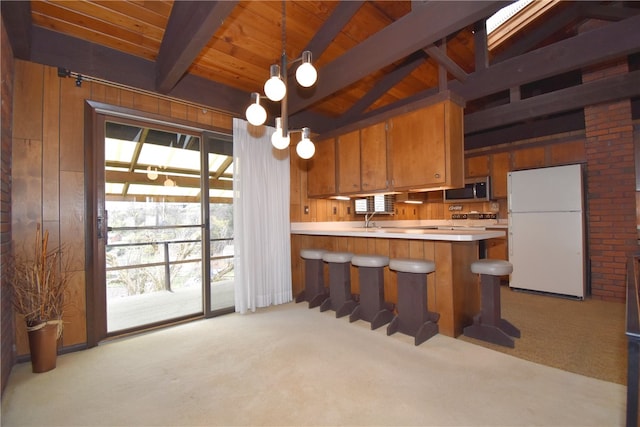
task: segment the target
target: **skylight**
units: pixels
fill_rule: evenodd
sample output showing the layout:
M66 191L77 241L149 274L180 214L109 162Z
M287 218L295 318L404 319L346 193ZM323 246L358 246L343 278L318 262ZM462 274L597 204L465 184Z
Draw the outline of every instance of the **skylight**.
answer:
M486 20L486 24L487 34L489 34L501 25L507 21L534 0L519 0L503 8Z

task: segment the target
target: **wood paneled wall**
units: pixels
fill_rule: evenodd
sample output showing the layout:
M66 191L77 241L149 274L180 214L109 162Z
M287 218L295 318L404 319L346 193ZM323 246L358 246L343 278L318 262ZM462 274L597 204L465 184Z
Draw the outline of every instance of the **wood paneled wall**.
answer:
M86 80L77 88L74 78L59 78L55 68L24 61L16 61L16 73L14 99L13 165L13 242L32 242L37 223L41 223L50 232L50 244L64 244L71 259L74 273L70 288L68 309L64 315L63 347L83 346L87 342L86 318L85 229L84 113L85 99L138 110L142 113L152 113L164 116L168 119L190 120L196 126L232 131L232 116L196 106ZM28 354L27 337L23 322L16 321L18 355Z
M12 49L7 36L3 20L0 19L0 59L1 66L0 73L2 77L0 98L2 102L0 121L1 132L0 137L1 146L0 157L0 270L0 330L1 392L4 392L10 372L15 360L14 343L14 325L11 298L11 291L6 279L7 275L6 270L11 247L11 156L12 142L11 138L13 113L13 100L14 63Z

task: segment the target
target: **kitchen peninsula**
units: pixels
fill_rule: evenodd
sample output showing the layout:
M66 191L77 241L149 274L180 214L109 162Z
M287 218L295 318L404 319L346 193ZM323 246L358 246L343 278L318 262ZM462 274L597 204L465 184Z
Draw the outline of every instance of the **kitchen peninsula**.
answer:
M310 223L291 223L293 285L295 295L303 289L304 274L303 263L299 256L301 248L315 248L364 254L386 255L392 258L411 258L430 259L436 262L436 271L428 276L427 290L429 310L440 314L439 325L440 333L448 336L455 337L461 334L464 326L471 324L473 316L480 310L480 300L478 276L470 272L470 264L479 258L479 242L489 239L505 237L505 231L468 228L440 229L434 226L396 226L377 228L364 228L360 223L356 225L347 223ZM397 300L396 273L385 267L385 299L395 304ZM357 267L351 266L352 293L359 294ZM328 274L324 276L328 284Z

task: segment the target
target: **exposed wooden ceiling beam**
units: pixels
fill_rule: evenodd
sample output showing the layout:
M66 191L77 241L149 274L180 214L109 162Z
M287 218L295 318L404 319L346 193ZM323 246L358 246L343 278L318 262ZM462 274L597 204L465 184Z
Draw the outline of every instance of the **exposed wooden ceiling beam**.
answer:
M625 7L619 4L604 5L598 4L590 4L587 2L584 6L584 12L585 16L592 19L611 20L615 21L620 20L639 14L640 10L636 8Z
M210 40L238 1L224 1L180 1L174 2L156 61L157 72L156 83L158 92L167 94L184 75L195 59Z
M33 39L31 61L55 67L63 67L76 72L108 81L156 93L155 76L155 63L141 58L40 27L33 26ZM240 90L189 74L181 79L167 95L241 116L244 112L250 94Z
M340 119L341 122L348 122L355 119L359 115L384 94L410 74L419 66L424 63L426 58L422 52L418 52L406 59L406 61L391 72L387 74L364 96L359 99Z
M163 186L163 179L159 178L153 181L149 180L145 174L122 171L113 171L109 170L105 172L105 181L111 183L122 183ZM160 171L158 175L168 175L174 180L179 182L180 187L189 188L200 188L200 178L196 178L172 175L171 171ZM233 189L233 182L228 180L222 180L211 178L209 181L210 185L210 189L231 190Z
M423 50L439 64L443 66L446 70L458 80L461 81L465 81L468 75L460 66L448 57L446 53L440 48L434 45L431 45Z
M326 20L321 28L310 41L304 49L311 51L315 58L320 57L330 44L359 9L365 1L359 0L357 1L343 1L338 4L330 17Z
M451 82L449 89L468 101L486 96L524 84L592 65L640 51L640 33L636 30L640 25L640 17L633 17L620 22L611 24L520 56L471 74L466 82ZM427 98L438 95L437 89L429 89L362 115L357 120L374 120L378 117L383 117L391 111L418 103ZM324 134L329 131L330 122L314 124L314 127L319 133ZM352 123L342 123L347 128Z
M640 51L640 36L637 31L640 21L636 16L580 35L503 62L469 75L467 82L452 82L449 87L467 100L474 99L547 77L602 62L609 59ZM80 73L110 81L155 92L155 63L147 60L90 43L49 30L33 26L32 61L56 67L61 66ZM186 75L168 95L242 116L249 94L193 75ZM395 109L432 95L434 91L424 91L412 97L358 117L371 117L387 110ZM331 120L316 114L313 119L303 124L311 124L313 131L321 133L331 125L335 126L335 119ZM314 116L313 112L303 111L291 117L293 122L294 118ZM313 123L325 122L324 128ZM336 78L348 73L342 70Z
M0 8L2 18L14 55L17 58L26 60L30 59L31 47L32 40L31 33L31 6L29 1L1 1Z
M532 120L528 122L511 126L465 136L464 146L465 150L478 149L520 140L525 136L530 139L551 135L584 129L584 112L580 110L558 116L545 119L544 122L537 120Z
M329 18L325 21L323 25L302 51L311 51L314 60L320 57L330 44L359 9L365 1L359 0L357 1L343 1L338 4ZM292 66L286 71L291 79L295 72Z
M483 21L476 22L474 26L474 45L475 67L476 72L483 69L487 68L489 64L489 57L487 35L486 20L481 20Z
M628 55L640 51L640 16L634 16L625 20L586 32L543 48L512 58L470 75L466 82L462 83L456 82L451 82L450 89L467 101L480 98L509 88L567 72Z
M599 80L590 82L525 99L475 113L464 115L464 126L465 132L472 133L492 128L504 126L536 117L561 113L578 109L582 109L585 105L592 105L631 97L640 96L640 71L635 71L627 74L614 76Z
M522 54L531 50L548 37L559 31L569 22L576 19L581 15L582 7L582 3L577 3L548 18L544 24L534 31L527 31L516 41L511 44L492 59L492 63L497 63L509 58Z
M505 5L503 1L455 1L451 2L428 2L367 39L346 53L319 70L316 91L307 99L294 92L289 95L289 111L294 113L342 89L366 76L431 44L466 26L491 15Z

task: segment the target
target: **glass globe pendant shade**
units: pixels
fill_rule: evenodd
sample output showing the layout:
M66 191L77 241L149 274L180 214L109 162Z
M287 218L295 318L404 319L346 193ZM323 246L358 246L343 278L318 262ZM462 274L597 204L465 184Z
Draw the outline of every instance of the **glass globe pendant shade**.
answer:
M281 150L288 148L290 143L290 139L289 135L285 136L283 136L282 131L282 129L276 129L272 136L271 141L274 148Z
M271 137L271 141L274 148L281 150L288 148L290 141L290 137L287 131L286 137L283 133L282 125L282 121L280 117L275 118L276 128L274 132Z
M311 63L311 51L304 51L302 55L302 64L297 68L296 73L296 79L299 84L304 87L310 87L316 82L317 78L317 72L315 68Z
M315 151L315 147L313 143L309 138L310 132L309 128L303 128L302 131L303 131L302 138L296 147L296 151L299 157L303 159L309 159L314 155Z
M264 87L264 91L266 96L271 100L275 102L280 101L283 99L286 93L286 86L280 76L280 67L275 64L271 65L270 72L270 78L265 82Z
M251 94L252 98L252 102L246 110L246 117L249 122L250 123L255 126L259 126L263 124L266 120L267 116L266 110L260 105L259 100L259 94L255 92Z

